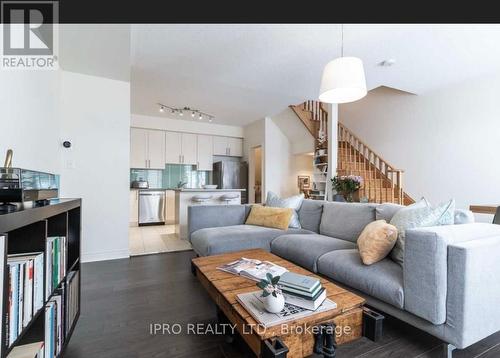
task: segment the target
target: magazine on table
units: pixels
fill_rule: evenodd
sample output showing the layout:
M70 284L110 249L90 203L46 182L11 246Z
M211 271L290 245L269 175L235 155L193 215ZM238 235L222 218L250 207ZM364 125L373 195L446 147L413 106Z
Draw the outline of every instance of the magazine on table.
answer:
M337 304L329 299L325 299L321 305L314 311L303 308L287 303L282 311L278 313L271 313L265 310L262 294L262 291L258 291L249 293L239 294L236 296L238 301L249 313L254 319L265 327L268 327L284 323L302 318L322 312L337 308Z
M230 273L241 276L246 277L255 281L259 281L265 278L268 272L273 276L280 276L284 273L288 271L286 268L279 266L268 261L262 261L254 259L242 258L240 259L229 263L219 267L217 269Z

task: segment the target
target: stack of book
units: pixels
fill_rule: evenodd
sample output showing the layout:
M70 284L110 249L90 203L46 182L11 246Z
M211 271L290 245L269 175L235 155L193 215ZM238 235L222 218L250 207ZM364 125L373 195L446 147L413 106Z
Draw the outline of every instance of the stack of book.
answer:
M278 283L283 293L285 300L285 302L299 307L311 310L315 310L323 303L326 298L326 290L321 284L319 279L312 277L289 272L285 272L280 278L279 283Z
M53 358L58 356L62 349L64 341L63 327L64 317L63 303L64 301L64 289L58 289L45 306L45 340L44 344L45 348L45 358Z
M79 307L79 284L80 276L79 271L71 271L68 275L66 282L66 327L67 333L71 329L78 313Z
M7 259L8 274L9 280L8 304L5 323L6 329L5 343L9 346L14 342L22 331L31 321L33 317L44 305L43 289L44 273L44 257L42 252L33 253L9 255Z
M66 273L66 259L67 253L66 244L67 242L66 237L48 237L46 244L46 253L47 257L46 264L47 277L46 292L46 299L48 299L54 289L56 289Z

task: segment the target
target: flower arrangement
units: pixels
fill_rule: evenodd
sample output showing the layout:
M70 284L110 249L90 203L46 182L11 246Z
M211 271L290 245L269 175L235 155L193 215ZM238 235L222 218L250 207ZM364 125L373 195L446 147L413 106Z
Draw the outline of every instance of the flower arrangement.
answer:
M266 278L257 283L257 286L263 290L262 295L262 297L266 297L270 295L276 297L281 294L281 290L278 286L278 281L279 283L280 276L275 276L273 277L270 273L266 273Z
M363 178L360 176L350 175L345 176L336 176L331 179L332 184L332 188L338 193L343 195L346 201L351 202L353 201L353 194L359 190L363 183Z

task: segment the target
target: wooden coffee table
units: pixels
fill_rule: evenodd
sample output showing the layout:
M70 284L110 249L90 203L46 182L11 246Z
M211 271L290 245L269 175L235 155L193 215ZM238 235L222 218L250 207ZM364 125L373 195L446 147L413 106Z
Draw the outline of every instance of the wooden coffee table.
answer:
M195 258L192 261L194 272L217 306L222 319L227 319L233 325L256 356L269 357L305 357L313 354L315 335L319 327L327 327L324 325L334 323L335 331L334 338L335 346L356 340L362 336L363 312L364 299L284 259L260 249L254 249L219 255ZM218 270L217 267L242 257L257 259L263 261L269 261L284 267L293 272L319 278L327 291L327 297L338 304L336 309L314 314L308 317L263 329L243 307L236 300L236 294L257 291L256 282L249 279Z

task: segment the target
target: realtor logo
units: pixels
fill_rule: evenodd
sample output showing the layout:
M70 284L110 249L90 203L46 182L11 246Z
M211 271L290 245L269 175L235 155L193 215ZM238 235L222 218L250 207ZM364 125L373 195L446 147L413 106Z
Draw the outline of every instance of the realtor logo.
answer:
M2 56L1 67L4 69L48 69L50 70L57 69L57 60L58 40L57 27L56 23L58 19L58 1L1 1L1 16L3 33L1 37L2 41Z

